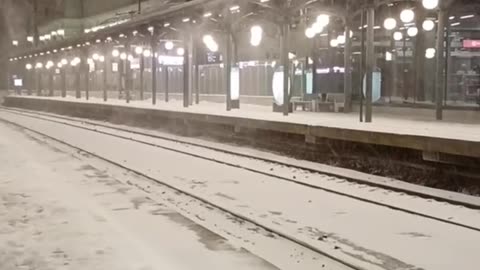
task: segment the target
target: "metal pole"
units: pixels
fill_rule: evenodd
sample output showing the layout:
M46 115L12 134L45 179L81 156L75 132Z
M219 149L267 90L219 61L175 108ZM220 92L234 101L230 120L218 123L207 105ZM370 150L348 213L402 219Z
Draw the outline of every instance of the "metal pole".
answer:
M365 64L365 27L364 29L365 21L365 10L362 10L361 17L361 44L360 65L360 110L359 117L360 123L364 121L363 117L363 113L364 93L363 95L364 89L364 84Z
M392 38L391 48L393 49L391 51L392 55L391 64L392 74L391 85L391 89L389 92L389 101L391 104L391 99L392 93L397 94L397 85L398 69L397 64L398 54L396 50L396 47L395 42Z
M345 97L344 112L347 113L351 112L352 104L352 84L351 61L351 57L352 53L350 31L351 31L347 20L345 24L345 37L344 60L344 66L345 70L344 75L344 93Z
M123 92L123 78L124 66L123 62L124 62L122 59L118 58L117 66L118 76L118 83L117 81L118 87L118 98L121 99L121 95Z
M125 61L125 78L126 102L129 103L131 99L131 92L133 89L132 72L131 67L131 63L129 59L130 57L130 53L131 49L130 42L127 42L125 48L127 56L127 58Z
M184 38L184 47L185 47L183 71L183 105L186 109L190 104L189 99L190 77L190 55L191 53L189 43L190 45L191 38L191 34L187 31L185 31Z
M80 81L81 81L80 70L80 66L74 66L73 69L74 69L75 77L76 93L76 97L77 99L81 98Z
M61 71L61 95L64 99L66 96L66 74L67 66L62 66Z
M104 55L105 59L103 63L104 63L103 68L103 84L102 82L103 88L103 98L104 102L106 102L108 98L108 93L107 95L108 88L107 84L108 76L107 78L108 74L109 67L107 59L108 52L108 48L109 47L105 46L104 51Z
M152 33L150 44L151 50L151 63L152 69L151 67L152 77L152 104L154 105L156 104L157 92L157 70L156 43L157 33L155 27Z
M49 95L50 97L54 96L53 81L53 75L54 77L53 73L55 72L55 68L50 69L52 70L48 70L49 80Z
M372 122L372 101L373 81L372 81L375 63L375 58L374 35L374 20L375 12L374 7L369 7L367 10L367 34L366 59L367 71L366 88L367 86L366 93L366 98L365 119L366 123Z
M191 103L193 103L193 92L195 92L195 104L199 104L199 99L198 72L198 51L196 39L192 39L192 69L193 67L192 74L192 91L191 95L192 95L191 99Z
M140 60L140 73L139 77L140 83L140 100L144 101L144 78L145 60L143 54L141 54L140 57L139 62Z
M289 99L289 78L290 74L289 71L289 60L288 56L289 50L288 46L289 26L288 21L284 21L282 26L281 35L281 59L283 67L283 115L288 117L290 104Z
M443 120L443 101L444 81L443 59L444 55L444 51L445 31L444 32L446 14L445 10L439 8L438 15L437 33L436 52L437 59L436 74L436 79L435 77L436 85L436 120Z
M41 69L38 69L38 71L36 71L36 75L37 87L37 96L41 96L41 86L42 88L41 80L42 78Z
M163 75L165 80L164 84L165 88L165 102L169 102L169 68L168 66L162 65L161 67Z
M402 49L403 61L402 68L403 66L402 75L402 80L403 80L402 84L403 88L403 92L404 100L408 100L409 96L407 84L406 71L407 67L406 56L406 49L407 51L406 42L407 34L406 29L403 33L403 40Z
M225 41L226 47L225 51L224 64L225 71L224 72L225 80L224 78L226 93L226 110L229 111L232 109L231 90L231 73L232 43L230 30L227 30L227 31L225 35Z
M35 82L32 83L33 80L34 82L34 77L32 81L32 76L34 72L31 70L27 70L28 82L27 95L32 95L32 89L34 86Z
M86 100L89 100L89 94L90 86L89 88L90 74L90 65L88 62L88 50L87 48L84 52L84 61L82 61L83 70L84 74L85 84Z
M445 58L445 66L444 71L445 69L445 73L444 80L445 78L444 89L444 104L446 104L448 96L448 89L450 69L450 65L451 47L450 38L451 28L449 23L447 23L446 26L446 37L445 35L446 46L445 51L446 49ZM448 12L445 16L445 17L449 17Z

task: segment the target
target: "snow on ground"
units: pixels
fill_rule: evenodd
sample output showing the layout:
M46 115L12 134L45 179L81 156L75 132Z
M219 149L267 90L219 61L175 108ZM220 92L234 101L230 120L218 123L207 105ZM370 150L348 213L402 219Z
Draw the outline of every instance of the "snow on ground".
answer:
M128 104L124 100L114 99L109 99L107 104L144 108L186 112L236 117L241 117L261 120L278 121L305 124L315 126L321 126L357 130L366 130L374 132L382 132L394 134L417 135L422 136L464 140L476 142L480 142L480 122L474 122L470 124L449 122L445 121L441 122L433 121L434 117L434 111L432 110L431 122L415 115L394 116L390 114L375 114L373 123L359 123L357 113L348 114L336 113L315 113L298 111L286 117L279 113L273 113L271 107L258 105L242 104L240 110L233 110L228 113L225 109L225 105L220 103L204 102L184 109L182 101L176 100L172 100L167 103L159 100L156 106L152 105L150 100L138 101L133 101ZM93 97L88 100L67 96L66 98L58 97L35 97L29 96L25 98L51 99L74 102L82 102L104 104L103 99Z
M121 136L183 152L200 153L202 157L220 162L242 167L267 174L289 179L293 181L331 190L363 199L383 203L390 206L430 216L447 221L458 223L473 227L480 226L480 217L475 210L442 202L411 195L382 188L346 181L347 177L354 177L367 178L374 185L381 183L385 185L412 191L421 192L427 197L436 196L447 199L455 199L475 205L480 207L480 197L470 196L458 193L423 187L384 177L376 177L366 174L360 174L349 169L339 173L333 169L339 169L331 166L324 166L319 168L344 177L333 177L320 173L312 173L308 171L268 162L209 149L203 147L180 143L127 132L105 127L109 126L122 128L129 131L135 131L175 139L180 139L173 135L162 132L112 124L108 124L98 121L89 121L103 126L88 123L78 117L78 121L62 119L61 122L110 134ZM243 147L235 147L203 140L184 137L180 140L188 140L202 146L209 146L218 149L224 149L236 152L245 153L255 157L267 157L271 160L277 160L280 156L266 152ZM285 163L290 164L297 164L305 167L305 161L301 161L290 158ZM40 116L57 122L59 118L46 116L50 114ZM29 115L39 117L37 112L21 113L21 115Z
M30 269L40 270L55 269L94 269L137 270L170 269L175 270L190 269L277 269L276 267L236 246L232 245L225 239L185 218L163 203L155 202L144 193L113 178L107 173L99 171L67 154L42 146L43 143L34 137L30 140L0 122L0 269L5 270Z
M275 178L259 175L252 172L155 148L137 143L54 123L49 123L1 112L1 117L40 131L114 161L202 197L210 200L231 210L268 225L273 228L282 231L330 253L370 269L461 269L465 270L476 269L477 253L475 246L480 240L480 234L475 231L405 213L340 196L320 190L316 190L295 184L279 181Z

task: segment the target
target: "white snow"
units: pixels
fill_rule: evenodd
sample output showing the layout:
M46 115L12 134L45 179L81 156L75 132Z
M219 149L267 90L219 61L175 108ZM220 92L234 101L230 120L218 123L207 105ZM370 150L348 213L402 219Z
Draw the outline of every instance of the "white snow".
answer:
M476 245L480 240L480 236L478 232L428 219L326 192L289 183L241 169L190 157L129 141L58 124L45 122L2 112L1 117L50 135L114 161L190 192L284 232L294 236L312 245L369 269L412 269L416 268L442 270L453 269L469 270L477 268L477 254ZM408 200L412 209L427 203L416 200ZM473 211L474 220L478 220L479 211ZM318 241L318 237L328 236ZM333 181L328 179L321 181Z
M166 205L152 200L147 194L112 177L107 172L96 170L85 163L73 158L71 153L60 153L26 138L19 132L0 124L0 270L29 269L43 270L50 269L79 269L157 270L170 269L174 270L201 269L278 269L272 265L236 246L219 236L183 217Z

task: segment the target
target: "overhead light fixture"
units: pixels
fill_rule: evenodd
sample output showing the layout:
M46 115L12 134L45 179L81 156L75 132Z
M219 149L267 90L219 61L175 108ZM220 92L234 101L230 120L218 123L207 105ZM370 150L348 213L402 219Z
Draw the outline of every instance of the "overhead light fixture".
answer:
M112 51L112 56L115 57L119 57L120 53L119 50L115 49Z
M415 16L415 14L413 10L409 9L404 9L400 14L400 18L402 22L407 23L412 22L414 20Z
M337 39L333 39L331 40L330 41L330 46L333 47L338 47L339 43Z
M426 20L422 23L422 28L426 31L430 31L434 29L435 27L435 23L431 20L428 19Z
M460 19L466 19L473 18L476 16L472 14L470 15L465 15L460 17Z
M422 0L422 4L425 9L430 10L437 8L439 3L439 0Z
M143 52L143 48L141 46L137 46L135 49L135 53L138 55L141 55Z
M384 28L388 30L393 30L397 25L397 21L393 18L388 18L384 20Z
M418 33L418 28L416 27L411 27L407 29L407 35L411 37L415 37Z
M394 40L399 41L403 39L403 35L402 33L397 31L398 32L394 32L393 36Z
M314 37L316 33L315 32L313 28L310 27L306 29L305 32L306 37L310 39Z
M263 30L261 26L256 25L251 28L251 37L250 42L252 46L259 46L262 40L263 36Z
M434 48L428 48L427 50L426 48L425 56L427 59L431 59L435 57L436 51Z
M315 34L318 34L322 32L324 28L324 26L321 22L317 21L314 23L313 23L311 28L312 28Z
M170 41L167 41L164 46L166 50L172 50L174 47L174 43Z
M34 41L34 37L32 36L27 36L27 41L33 43Z
M151 55L151 51L149 50L144 50L143 52L143 56L146 57L150 57Z
M32 64L28 63L27 63L25 67L26 67L27 70L31 70L33 68Z
M330 16L326 14L321 14L316 18L317 20L315 21L319 22L322 27L324 27L328 25L330 21Z
M20 43L16 40L12 40L12 45L14 46L18 46L19 44Z
M216 42L211 35L204 35L202 40L208 49L213 52L217 52L219 48L218 44Z
M212 16L212 13L210 12L206 12L208 13L204 13L203 17L207 18Z

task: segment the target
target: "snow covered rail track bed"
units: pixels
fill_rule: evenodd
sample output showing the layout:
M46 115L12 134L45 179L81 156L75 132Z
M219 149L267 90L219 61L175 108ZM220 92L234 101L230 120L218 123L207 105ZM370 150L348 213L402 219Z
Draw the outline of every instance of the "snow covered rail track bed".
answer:
M317 189L323 190L356 199L431 218L480 230L480 219L470 223L471 217L471 209L480 209L480 198L448 191L439 190L415 185L392 179L364 174L353 171L326 166L319 169L309 166L312 162L299 161L294 159L278 160L278 156L266 152L258 151L252 153L239 147L233 148L223 144L216 144L209 141L180 138L173 135L142 129L115 125L102 122L18 109L8 109L2 108L1 110L41 119L118 137L146 144L187 155L208 160L227 165L274 177L278 179ZM414 202L415 207L411 207Z
M475 256L468 248L468 244L479 240L479 211L459 206L398 193L379 188L354 183L329 176L304 171L292 173L292 168L276 164L259 164L264 161L245 157L233 156L229 153L208 152L213 150L152 137L73 121L61 120L3 111L0 115L3 119L28 128L114 163L202 199L253 222L310 247L361 269L451 269L461 257L466 269L472 269ZM419 259L418 252L423 252L424 256Z

